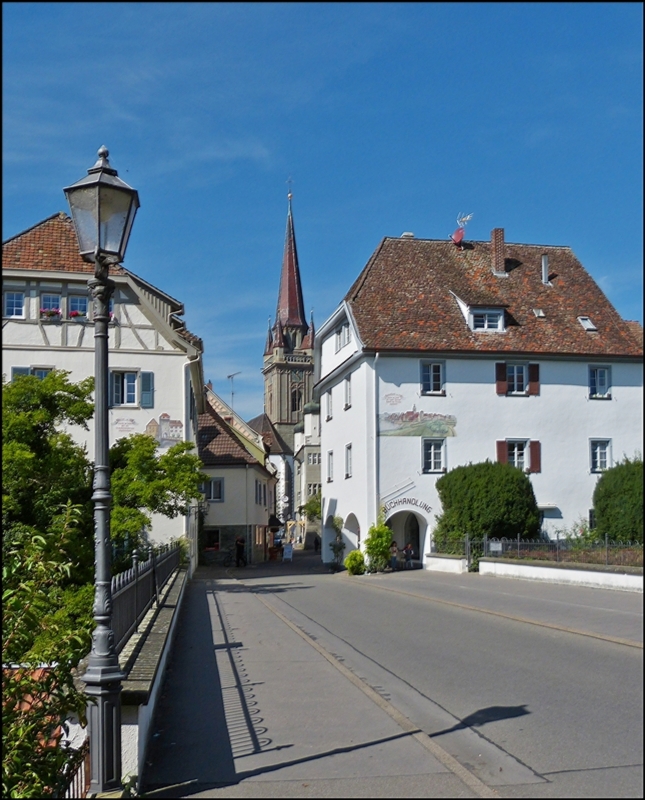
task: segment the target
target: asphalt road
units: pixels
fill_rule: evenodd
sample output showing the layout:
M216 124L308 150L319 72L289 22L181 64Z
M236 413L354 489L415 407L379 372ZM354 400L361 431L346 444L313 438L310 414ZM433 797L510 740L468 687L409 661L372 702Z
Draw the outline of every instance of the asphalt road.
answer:
M261 604L266 626L290 622L304 642L323 650L360 682L376 691L386 706L399 712L484 784L503 797L642 797L643 659L642 595L502 579L414 572L356 577L321 573L312 558L298 553L293 565L274 563L254 569L229 571L249 603ZM307 656L289 665L289 680L316 692L314 668ZM233 599L222 597L223 609Z

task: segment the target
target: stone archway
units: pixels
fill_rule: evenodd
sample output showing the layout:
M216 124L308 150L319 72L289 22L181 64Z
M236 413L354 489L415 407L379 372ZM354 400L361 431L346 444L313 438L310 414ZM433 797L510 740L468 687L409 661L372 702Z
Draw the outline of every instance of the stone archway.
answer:
M351 512L347 517L344 523L344 531L352 547L360 550L361 538L360 525L356 516Z
M403 510L393 514L386 519L386 524L392 529L392 537L401 551L409 541L412 545L415 559L423 561L423 555L425 544L426 535L428 534L428 524L424 517L415 512Z

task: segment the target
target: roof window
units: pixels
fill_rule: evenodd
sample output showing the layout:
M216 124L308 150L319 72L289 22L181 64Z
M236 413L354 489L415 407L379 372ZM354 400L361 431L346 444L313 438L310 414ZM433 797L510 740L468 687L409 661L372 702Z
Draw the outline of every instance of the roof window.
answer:
M469 309L469 327L474 331L504 331L504 314L503 309Z
M544 311L540 308L534 308L533 311L534 315L539 318L543 318L546 316L545 315Z
M586 331L597 331L596 327L592 321L589 316L578 316L577 318L579 322Z

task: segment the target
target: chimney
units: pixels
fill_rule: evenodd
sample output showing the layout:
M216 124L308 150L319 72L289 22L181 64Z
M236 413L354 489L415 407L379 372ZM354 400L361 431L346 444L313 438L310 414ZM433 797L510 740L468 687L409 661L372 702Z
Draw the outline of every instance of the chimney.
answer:
M494 274L499 275L505 275L504 231L504 228L494 228L491 233L491 244L492 266Z
M547 254L542 254L541 260L542 266L542 281L544 285L549 285L549 262Z
M212 381L209 380L206 384L206 388L212 392L213 388Z

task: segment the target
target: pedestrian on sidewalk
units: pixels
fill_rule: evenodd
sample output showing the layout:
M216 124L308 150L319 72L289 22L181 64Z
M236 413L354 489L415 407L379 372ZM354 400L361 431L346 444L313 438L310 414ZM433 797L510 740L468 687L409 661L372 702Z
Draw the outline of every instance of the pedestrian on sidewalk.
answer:
M414 554L412 546L409 541L405 546L403 550L404 555L405 559L405 569L412 569L412 559Z
M397 563L398 547L396 542L392 541L390 548L390 565L392 570L396 571L397 567Z
M245 556L245 541L243 537L239 536L235 541L236 563L236 568L241 566L246 567L247 563L247 560Z
M321 542L319 537L317 534L314 539L314 549L316 554L318 554L320 547Z

